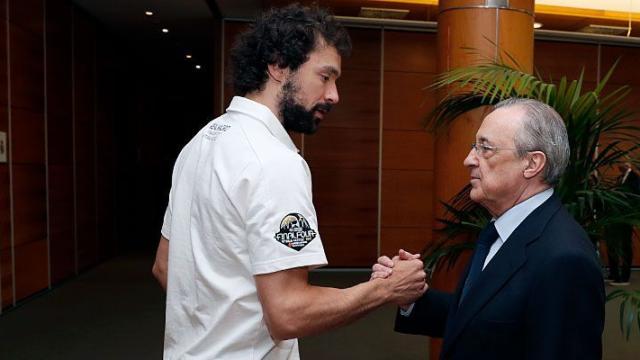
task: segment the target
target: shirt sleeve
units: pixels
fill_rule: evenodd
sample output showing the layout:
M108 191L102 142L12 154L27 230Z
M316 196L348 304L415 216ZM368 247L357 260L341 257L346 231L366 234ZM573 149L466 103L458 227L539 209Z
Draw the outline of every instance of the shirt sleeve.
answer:
M401 308L399 308L399 312L401 316L408 317L410 316L415 306L415 303L413 303L405 310Z
M172 191L170 191L168 203L167 207L165 211L163 223L161 230L161 232L162 236L168 240L171 238L171 232L172 210Z
M297 153L275 161L266 161L255 167L249 167L249 170L239 183L239 192L246 194L245 222L246 226L248 247L253 275L269 273L297 267L316 267L328 264L326 258L318 229L317 217L312 201L311 180L306 163Z
M173 192L174 194L173 186L175 186L177 182L177 177L179 172L182 167L183 163L183 158L185 153L184 149L183 149L178 156L174 165L172 172L172 180L171 178L172 186L168 198L168 203L166 208L162 226L161 231L162 236L168 240L172 239L171 238L171 232L173 216L172 212L173 208ZM185 148L186 149L189 143Z

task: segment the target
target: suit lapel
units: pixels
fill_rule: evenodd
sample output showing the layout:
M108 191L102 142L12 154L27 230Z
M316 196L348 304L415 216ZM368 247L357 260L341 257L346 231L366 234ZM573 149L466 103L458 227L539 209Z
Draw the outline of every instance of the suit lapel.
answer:
M526 246L531 242L537 239L552 215L560 208L561 204L557 197L552 196L529 215L514 231L482 272L462 303L458 306L461 291L466 275L460 281L454 298L456 302L449 313L449 317L445 331L443 347L443 355L448 352L466 326L473 318L495 295L526 262Z

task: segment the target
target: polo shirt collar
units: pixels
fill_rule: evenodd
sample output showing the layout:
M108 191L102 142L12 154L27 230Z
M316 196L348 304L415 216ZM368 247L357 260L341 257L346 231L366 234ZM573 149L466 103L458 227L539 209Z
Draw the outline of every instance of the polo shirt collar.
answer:
M292 151L299 152L295 145L281 123L268 107L260 103L241 96L234 96L226 112L237 112L260 121L265 125L272 135Z

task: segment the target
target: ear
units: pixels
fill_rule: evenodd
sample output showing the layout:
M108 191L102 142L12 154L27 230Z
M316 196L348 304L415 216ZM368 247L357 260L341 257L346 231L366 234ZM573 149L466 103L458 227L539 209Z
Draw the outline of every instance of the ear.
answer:
M523 173L525 178L530 179L536 176L541 173L544 168L546 164L546 156L543 152L539 151L533 151L529 152L525 158L527 162Z
M276 64L269 64L267 70L268 73L270 78L279 83L283 83L288 75L289 71L288 67L286 68L282 68L280 67Z

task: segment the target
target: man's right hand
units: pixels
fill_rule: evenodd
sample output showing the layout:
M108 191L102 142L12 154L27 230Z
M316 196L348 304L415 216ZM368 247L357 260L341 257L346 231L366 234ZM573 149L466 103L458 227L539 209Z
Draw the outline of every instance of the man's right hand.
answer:
M400 260L411 260L420 258L420 254L413 254L406 251L402 249L400 249L397 255L391 259L387 256L382 256L378 258L378 262L372 266L371 280L378 278L386 278L392 274L393 270L394 264Z
M401 272L400 277L406 276L405 272L415 271L416 277L412 279L418 281L412 286L408 286L405 290L395 287L395 291L393 295L395 300L391 300L405 310L429 288L425 281L426 274L423 269L423 263L419 259L421 254L412 254L401 249L398 254L391 259L387 256L383 256L379 258L377 263L372 266L372 271L371 280L378 279L386 279L392 277L392 281L395 273Z
M428 288L426 281L426 274L423 267L423 262L417 258L410 260L399 260L394 265L392 274L387 279L382 280L388 283L388 288L391 294L390 302L401 305L411 304L421 297Z

